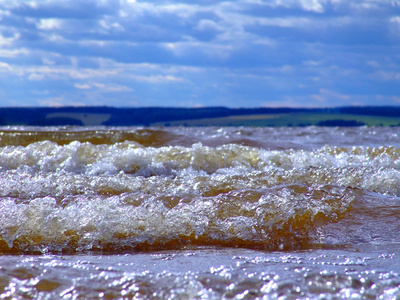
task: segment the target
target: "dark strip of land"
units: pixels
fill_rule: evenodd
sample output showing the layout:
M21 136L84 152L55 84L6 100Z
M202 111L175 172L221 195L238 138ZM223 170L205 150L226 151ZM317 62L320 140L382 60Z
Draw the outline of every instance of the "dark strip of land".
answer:
M309 108L238 108L216 107L188 108L159 107L126 108L104 107L5 107L0 108L0 125L5 126L10 125L45 126L94 126L98 125L111 126L312 126L400 126L400 106L370 106L364 107Z

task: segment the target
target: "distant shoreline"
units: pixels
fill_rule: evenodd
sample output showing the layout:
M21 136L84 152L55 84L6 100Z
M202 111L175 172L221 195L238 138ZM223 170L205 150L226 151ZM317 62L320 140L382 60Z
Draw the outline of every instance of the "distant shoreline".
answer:
M217 107L186 108L168 107L152 107L122 108L98 106L91 106L87 107L0 107L0 126L22 125L31 126L258 126L262 127L301 126L400 126L400 106L373 106L322 108L290 108L286 107L276 108L239 108Z

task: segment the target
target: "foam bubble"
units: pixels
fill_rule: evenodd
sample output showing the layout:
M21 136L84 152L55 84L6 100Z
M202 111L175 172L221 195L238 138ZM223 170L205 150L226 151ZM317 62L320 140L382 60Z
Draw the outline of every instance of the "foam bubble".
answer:
M229 144L213 147L197 143L188 147L180 146L144 147L132 141L110 144L95 144L77 141L62 145L49 141L42 141L23 146L9 146L0 148L0 191L5 219L1 233L4 249L40 251L48 247L56 251L73 248L79 250L146 247L153 245L169 246L174 245L197 244L248 245L273 248L279 245L291 248L301 248L322 241L314 231L316 224L338 221L350 208L357 190L400 196L399 149L392 147L338 147L326 146L312 150L269 150L234 144ZM18 219L23 225L16 225Z
M187 244L247 245L257 247L274 248L282 244L289 248L298 248L310 243L310 231L313 226L315 217L322 214L328 220L345 212L354 198L349 191L340 188L324 187L289 186L275 189L235 191L210 197L191 195L174 197L166 195L141 195L128 193L109 197L87 197L83 196L67 197L60 201L51 197L36 198L26 202L19 203L10 198L2 202L1 210L4 214L5 221L1 226L2 237L11 251L79 251L100 249L104 250L145 247L145 245L165 246L174 245L181 247Z

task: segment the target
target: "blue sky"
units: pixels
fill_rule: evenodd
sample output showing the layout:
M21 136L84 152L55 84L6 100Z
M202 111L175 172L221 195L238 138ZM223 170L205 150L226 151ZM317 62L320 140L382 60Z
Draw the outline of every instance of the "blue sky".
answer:
M400 0L284 0L202 1L67 0L27 1L1 0L0 5L0 106L25 106L104 105L124 107L159 106L185 106L273 107L282 106L305 107L327 107L349 105L400 105Z

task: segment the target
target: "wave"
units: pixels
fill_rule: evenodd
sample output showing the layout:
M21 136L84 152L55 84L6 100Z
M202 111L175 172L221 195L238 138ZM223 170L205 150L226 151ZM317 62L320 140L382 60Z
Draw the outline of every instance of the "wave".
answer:
M143 185L148 184L158 190L151 181L140 177L148 178L158 176L161 188L168 188L177 193L181 190L188 192L215 193L216 190L232 189L270 187L281 184L302 182L310 185L314 183L338 185L365 189L384 194L400 195L400 149L393 147L354 147L348 148L327 146L314 150L269 150L233 144L229 144L217 147L210 147L197 143L190 147L170 146L157 148L144 146L131 141L109 145L94 145L90 143L73 142L62 146L50 141L42 141L25 146L9 146L0 148L0 169L2 173L0 195L20 194L29 193L33 196L35 182L41 182L40 189L48 195L53 194L50 190L68 189L74 194L72 186L89 189L105 176L118 176L114 178L108 178L110 193L115 187L115 193L119 193L124 185L123 192L136 191L138 184L142 190L147 188ZM59 189L54 188L55 177L64 179L57 183ZM170 185L173 178L182 182Z
M351 206L354 196L352 191L332 186L316 186L310 187L294 185L269 189L232 191L211 197L192 195L172 195L166 194L152 195L128 193L109 197L91 197L80 196L66 197L60 201L51 197L37 198L19 203L11 198L2 199L0 206L4 220L1 227L0 249L4 252L17 252L22 251L35 252L56 251L69 252L93 250L110 251L118 249L146 250L179 248L190 245L208 245L273 249L303 249L322 242L314 230L318 224L337 221Z
M12 253L105 251L171 249L208 245L278 250L308 249L318 247L340 247L350 244L375 242L378 236L381 242L398 242L398 238L386 230L382 224L396 224L397 206L387 204L400 195L400 149L391 146L375 147L348 147L326 146L314 150L300 149L271 150L235 144L226 144L214 147L196 143L189 146L145 146L136 141L128 141L105 144L75 141L65 144L45 140L25 145L0 147L0 216L3 221L0 225L0 252ZM382 201L381 206L390 212L376 216L377 202L369 201L371 194ZM357 230L365 231L354 235Z

